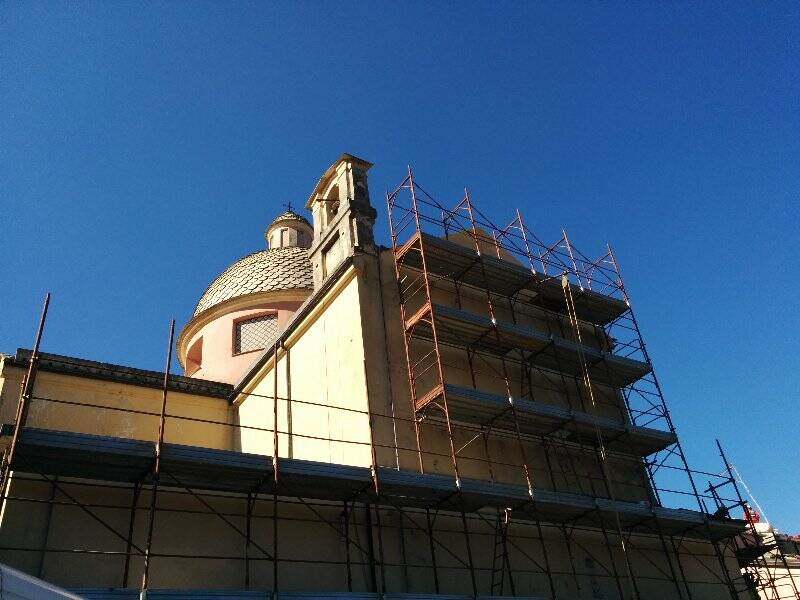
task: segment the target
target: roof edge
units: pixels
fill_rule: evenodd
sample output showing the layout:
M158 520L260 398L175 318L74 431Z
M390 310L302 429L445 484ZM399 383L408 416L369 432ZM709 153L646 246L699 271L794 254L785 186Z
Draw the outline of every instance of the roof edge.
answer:
M158 389L163 388L164 372L146 370L132 367L49 353L40 353L37 368L41 371L103 380L113 382ZM167 390L229 400L234 387L226 383L195 379L179 375L169 374ZM24 369L28 367L32 353L29 349L18 348L15 355L5 357L4 364Z

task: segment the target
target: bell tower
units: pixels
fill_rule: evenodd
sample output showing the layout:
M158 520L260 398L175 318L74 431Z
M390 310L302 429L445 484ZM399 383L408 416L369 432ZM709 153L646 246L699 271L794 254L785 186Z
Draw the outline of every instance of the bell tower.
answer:
M375 253L373 229L377 213L370 203L367 179L367 171L371 168L372 163L345 153L325 171L307 201L306 207L313 214L313 239L309 253L313 271L314 288L318 289L345 259L359 252Z

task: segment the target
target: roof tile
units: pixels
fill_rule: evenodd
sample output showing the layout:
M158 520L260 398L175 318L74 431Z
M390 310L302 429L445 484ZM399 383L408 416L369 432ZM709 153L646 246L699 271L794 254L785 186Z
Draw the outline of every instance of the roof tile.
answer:
M312 268L307 249L299 247L283 247L256 252L241 258L230 266L212 282L201 297L193 314L195 316L229 299L267 291L298 289L312 290L313 286Z

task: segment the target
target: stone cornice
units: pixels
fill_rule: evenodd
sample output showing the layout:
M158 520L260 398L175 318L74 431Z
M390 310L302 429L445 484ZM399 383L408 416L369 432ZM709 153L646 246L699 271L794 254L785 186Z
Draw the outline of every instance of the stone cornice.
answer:
M40 353L37 368L41 371L101 380L150 388L161 389L163 385L164 373L125 366L48 353ZM173 391L228 400L232 394L233 386L225 383L195 379L183 376L170 374L168 381L168 390ZM31 350L19 348L14 356L5 356L2 362L4 367L28 368L31 355Z

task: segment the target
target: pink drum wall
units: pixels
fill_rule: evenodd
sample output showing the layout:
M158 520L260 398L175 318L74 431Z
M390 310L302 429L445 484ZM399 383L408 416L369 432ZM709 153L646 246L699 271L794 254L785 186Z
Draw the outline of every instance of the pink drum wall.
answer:
M260 354L260 349L240 354L234 354L234 323L242 319L254 317L263 314L278 313L278 326L281 331L302 303L301 301L286 301L281 302L266 303L245 309L231 312L220 316L207 324L194 335L187 345L189 357L192 357L196 348L195 344L202 338L202 357L199 368L190 360L186 361L185 374L190 377L235 384Z

